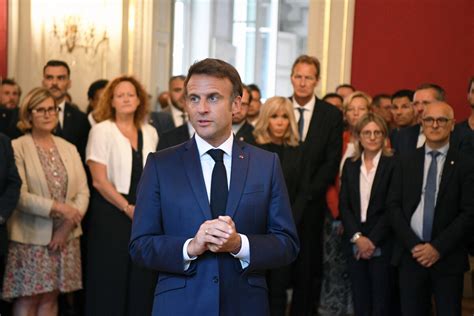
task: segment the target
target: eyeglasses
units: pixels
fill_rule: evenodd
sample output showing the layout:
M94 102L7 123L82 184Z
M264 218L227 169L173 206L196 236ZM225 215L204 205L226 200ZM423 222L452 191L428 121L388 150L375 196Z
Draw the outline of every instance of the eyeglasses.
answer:
M60 110L60 108L56 106L52 106L54 107L42 108L35 108L30 110L30 112L36 115L45 116L46 116L46 113L50 115L56 115Z
M453 120L452 119L445 117L440 117L436 118L430 117L426 117L422 119L424 125L430 127L434 125L434 122L436 122L439 127L445 127L449 121Z
M372 137L373 134L374 138L379 138L383 136L384 134L383 132L379 130L374 130L376 131L362 131L360 134L362 137L368 139Z

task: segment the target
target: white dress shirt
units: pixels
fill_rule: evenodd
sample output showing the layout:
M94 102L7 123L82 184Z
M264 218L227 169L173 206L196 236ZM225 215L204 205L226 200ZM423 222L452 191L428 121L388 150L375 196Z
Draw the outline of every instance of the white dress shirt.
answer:
M303 134L302 141L304 141L308 132L310 123L314 109L314 106L316 101L316 97L313 95L310 101L303 105L299 105L296 101L294 97L293 100L293 104L296 122L298 123L300 118L300 111L297 109L301 107L305 109L303 112L304 118Z
M220 149L224 151L223 162L226 169L227 181L228 189L230 186L232 159L232 151L234 136L232 132L226 141L216 148L209 144L196 133L195 138L198 150L205 184L207 193L208 201L210 201L211 184L212 178L212 173L215 163L211 156L207 152L211 149ZM241 240L241 247L239 252L235 255L231 253L231 255L240 260L242 268L246 268L250 262L250 254L249 241L246 235L240 234ZM190 257L187 251L188 244L193 238L189 238L183 246L184 270L188 270L191 261L196 259L198 257Z
M420 148L421 147L425 144L426 138L426 137L423 132L423 126L420 125L420 129L417 141L417 145L416 148Z
M237 134L242 127L245 123L245 120L237 124L232 124L232 130L234 134L234 135L238 135Z
M58 118L59 122L61 128L63 128L64 122L64 116L65 106L66 100L64 99L59 105L58 103L58 107L60 110L58 114Z
M425 145L425 154L424 165L423 182L422 191L420 201L416 209L411 218L410 224L412 229L419 238L423 240L423 225L424 203L424 199L425 189L429 167L431 163L432 158L429 153L433 150L427 145ZM437 158L437 179L435 197L435 207L442 173L443 169L449 147L449 143L444 146L436 150L440 153Z
M366 222L367 216L367 212L370 200L371 193L374 180L378 164L380 160L382 149L377 154L372 161L373 166L371 170L367 170L367 167L365 163L365 156L362 152L361 161L359 182L360 188L360 208L361 214L360 212L361 223Z
M170 103L169 105L171 112L172 117L176 127L178 127L182 125L186 122L183 118L183 113L186 118L187 116L187 114L174 106L174 105Z

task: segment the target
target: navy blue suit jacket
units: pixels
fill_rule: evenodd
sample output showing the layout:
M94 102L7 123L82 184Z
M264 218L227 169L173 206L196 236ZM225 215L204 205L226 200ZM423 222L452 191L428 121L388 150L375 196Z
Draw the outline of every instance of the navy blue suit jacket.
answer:
M207 251L192 262L188 270L184 270L182 247L186 240L193 237L203 222L212 219L197 146L194 137L186 143L149 155L139 186L131 236L130 253L134 261L147 267L159 271L159 278L156 288L153 315L269 315L265 270L288 264L296 258L299 248L299 243L292 215L285 183L277 155L236 140L233 145L231 178L226 214L232 218L238 232L248 236L250 248L250 265L243 270L240 261L227 253L215 254Z
M0 212L0 216L2 216L6 221L15 208L17 204L20 194L21 180L16 167L13 150L10 141L8 137L0 133ZM0 256L6 255L7 247L7 240L8 242L6 225L4 224L0 226Z
M440 252L440 259L430 269L437 274L462 273L469 268L466 246L472 233L474 222L474 164L469 157L459 152L451 145L448 151L444 165L439 185L434 215L431 244ZM393 252L392 263L399 266L403 255L411 256L411 249L422 241L414 232L410 224L411 218L420 202L423 184L425 151L424 146L406 155L401 155L397 161L391 182L387 200L387 204L390 214L392 225L396 235L396 241Z
M415 125L411 126L400 129L398 132L392 134L391 138L392 146L396 155L401 154L409 153L416 150L417 148L418 137L420 133L420 123Z

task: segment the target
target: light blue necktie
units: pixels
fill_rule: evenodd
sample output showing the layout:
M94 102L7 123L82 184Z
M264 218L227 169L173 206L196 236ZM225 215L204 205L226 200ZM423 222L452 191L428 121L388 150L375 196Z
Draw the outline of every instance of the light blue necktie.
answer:
M424 241L431 241L431 238L433 222L435 206L436 199L437 181L437 158L441 153L437 151L432 151L427 154L430 154L432 158L428 171L425 189L424 198L423 224L423 229L422 236Z
M300 115L298 122L298 125L299 137L301 143L303 140L304 121L304 112L306 109L302 107L298 107L297 110L299 111Z

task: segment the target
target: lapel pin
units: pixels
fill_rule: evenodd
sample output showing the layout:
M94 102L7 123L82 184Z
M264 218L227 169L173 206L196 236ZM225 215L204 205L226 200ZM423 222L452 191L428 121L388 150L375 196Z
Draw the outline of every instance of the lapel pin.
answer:
M454 161L450 161L450 164L453 165L454 165Z
M240 141L244 141L244 137L240 137L239 139Z
M244 157L241 153L239 156L239 159L244 159Z

